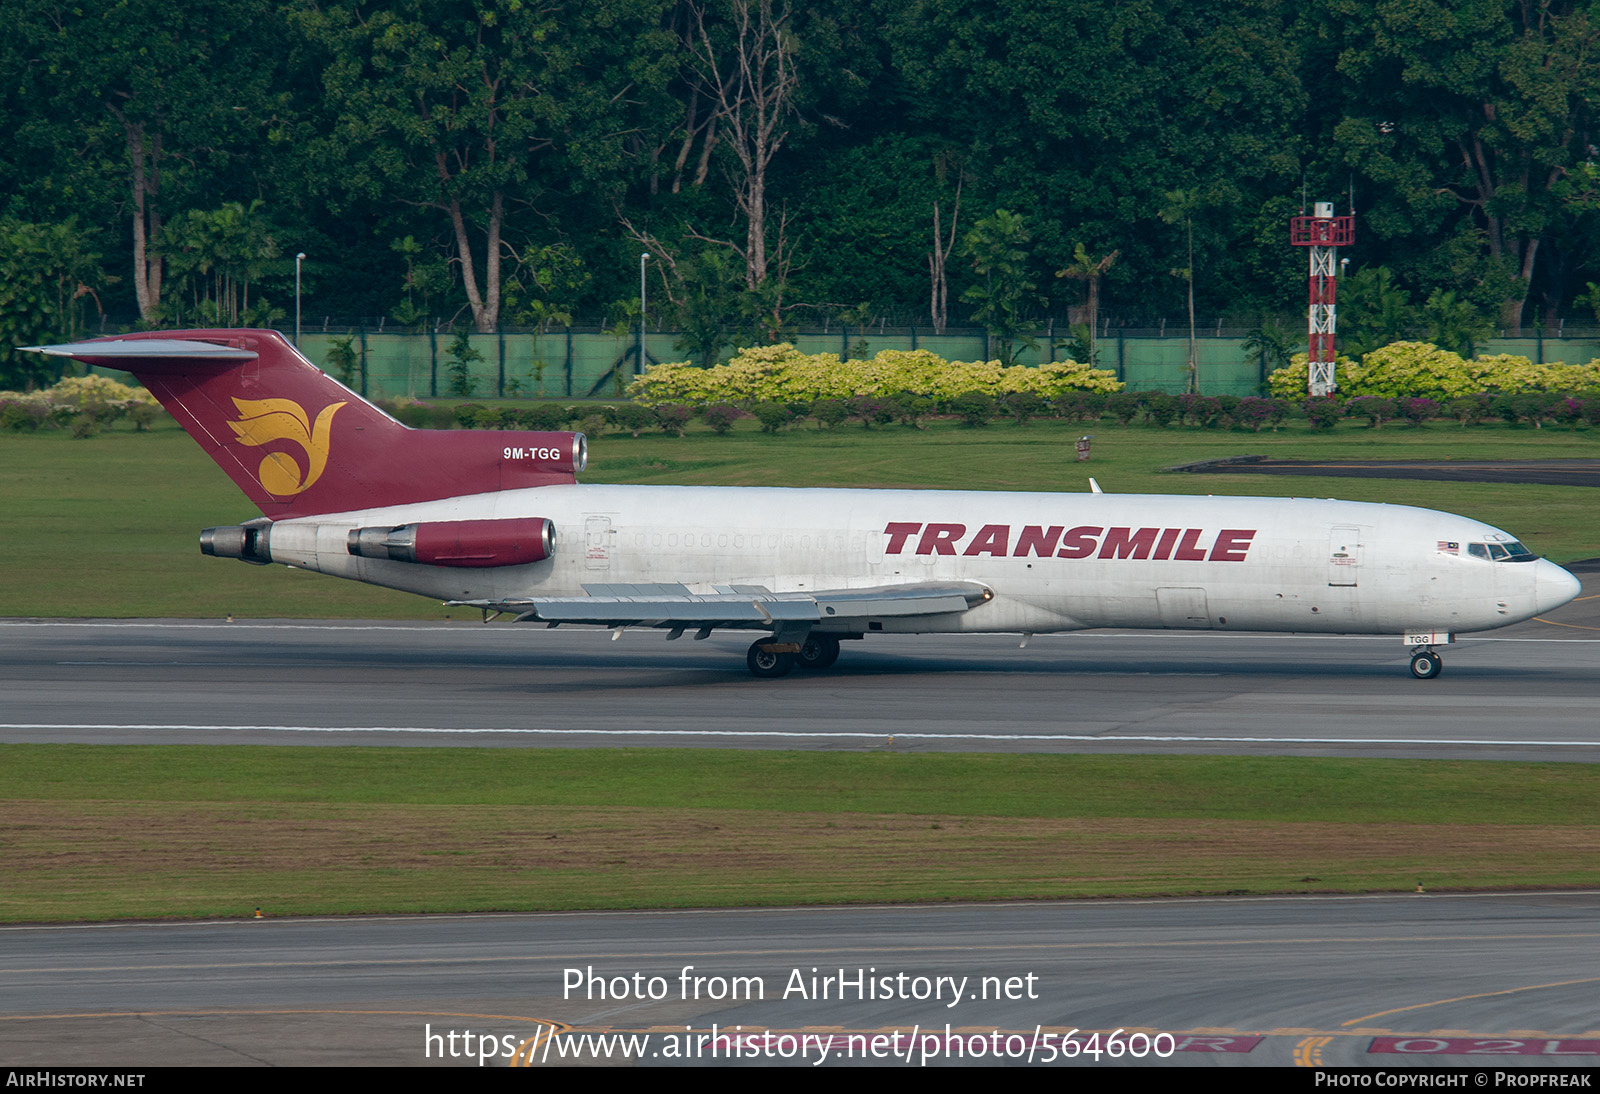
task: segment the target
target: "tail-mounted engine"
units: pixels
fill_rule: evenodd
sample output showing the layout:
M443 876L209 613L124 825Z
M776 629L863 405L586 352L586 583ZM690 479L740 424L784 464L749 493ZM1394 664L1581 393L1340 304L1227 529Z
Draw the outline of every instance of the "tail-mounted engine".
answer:
M509 519L414 523L395 527L352 528L347 536L350 555L425 565L480 568L522 565L544 560L554 554L555 534L553 524L546 518Z
M225 558L234 558L256 565L265 565L273 561L271 556L270 545L272 522L265 517L236 526L209 528L201 531L200 544L203 555Z
M547 518L531 518L422 522L397 526L357 527L297 522L278 525L264 518L241 525L205 529L199 538L203 555L238 559L258 566L275 562L321 570L317 557L339 549L341 541L349 555L429 566L480 568L528 565L554 556L555 526ZM280 540L275 558L272 541Z

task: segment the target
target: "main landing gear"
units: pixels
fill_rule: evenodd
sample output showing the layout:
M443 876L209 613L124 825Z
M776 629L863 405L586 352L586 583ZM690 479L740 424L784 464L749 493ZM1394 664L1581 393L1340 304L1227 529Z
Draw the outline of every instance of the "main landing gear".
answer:
M770 679L780 678L787 675L795 666L797 645L793 643L775 643L768 639L755 641L747 650L747 665L751 674L759 678Z
M807 638L796 655L798 665L804 669L821 671L830 667L837 661L840 651L840 643L838 639L824 635L812 635Z
M759 678L773 679L785 676L797 666L807 670L820 671L834 664L840 653L839 639L824 635L810 635L801 643L786 643L774 642L770 638L758 640L751 645L747 653L747 665L751 674Z
M1442 660L1438 654L1431 650L1423 650L1414 653L1410 663L1410 670L1413 676L1419 679L1431 679L1439 675L1442 667Z

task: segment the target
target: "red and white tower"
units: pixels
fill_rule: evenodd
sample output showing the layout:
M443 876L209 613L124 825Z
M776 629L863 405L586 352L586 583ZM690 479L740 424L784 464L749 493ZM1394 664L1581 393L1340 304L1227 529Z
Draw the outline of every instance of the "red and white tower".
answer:
M1326 396L1336 390L1334 340L1336 329L1336 249L1353 243L1353 216L1336 217L1332 202L1319 202L1314 204L1314 216L1297 216L1291 220L1291 244L1310 248L1310 258L1308 331L1309 343L1308 393L1312 396Z

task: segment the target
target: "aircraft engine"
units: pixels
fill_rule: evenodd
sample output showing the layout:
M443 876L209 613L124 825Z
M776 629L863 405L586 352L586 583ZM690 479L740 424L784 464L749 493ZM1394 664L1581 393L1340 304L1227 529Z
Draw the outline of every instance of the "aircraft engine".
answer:
M556 536L552 522L544 518L520 518L416 523L401 526L357 528L348 532L348 550L350 555L435 566L482 568L530 564L553 556Z
M263 518L240 525L209 528L201 532L200 541L202 553L208 556L239 559L254 565L266 565L272 561L270 546L272 522Z

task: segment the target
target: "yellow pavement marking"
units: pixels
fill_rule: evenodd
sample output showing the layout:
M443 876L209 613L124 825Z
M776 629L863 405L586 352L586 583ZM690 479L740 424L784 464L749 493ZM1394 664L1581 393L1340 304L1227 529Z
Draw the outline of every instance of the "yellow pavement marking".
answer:
M1546 622L1554 627L1570 627L1574 630L1600 630L1600 627L1585 627L1581 624L1559 624L1552 619L1547 619L1543 616L1533 616L1533 622Z
M1496 997L1524 992L1600 981L1600 977L1590 977L1493 991L1431 1001L1382 1011L1350 1020L1341 1024L1347 1027L1373 1019L1403 1012L1469 1000Z
M1321 1049L1332 1041L1332 1037L1326 1036L1305 1038L1296 1048L1294 1054L1294 1062L1297 1067L1322 1067Z

